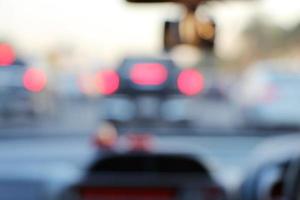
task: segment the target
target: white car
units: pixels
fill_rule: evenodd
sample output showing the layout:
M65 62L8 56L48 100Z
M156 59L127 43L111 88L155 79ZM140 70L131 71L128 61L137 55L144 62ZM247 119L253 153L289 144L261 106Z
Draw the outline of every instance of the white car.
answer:
M240 90L237 94L244 112L246 121L249 125L259 127L286 127L294 127L292 128L300 127L300 93L299 89L300 85L300 72L294 70L292 71L288 69L292 64L282 62L272 62L263 62L251 67L247 72L243 78L243 80L240 84Z

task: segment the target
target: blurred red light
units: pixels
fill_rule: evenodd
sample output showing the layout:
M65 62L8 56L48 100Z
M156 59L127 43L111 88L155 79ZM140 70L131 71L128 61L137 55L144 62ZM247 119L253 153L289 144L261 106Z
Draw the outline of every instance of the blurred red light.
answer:
M96 85L97 89L101 94L106 95L110 95L114 93L118 90L120 82L119 76L116 71L111 70L108 70L100 72L96 75Z
M78 85L80 92L81 92L86 95L92 96L98 94L97 89L94 83L95 83L95 78L94 74L86 73L81 73L78 78Z
M153 85L155 86L163 84L167 79L168 75L168 72L164 65L163 65L159 63L138 63L140 64L135 64L132 68L130 72L130 78L135 84L142 85Z
M1 45L0 43L0 66L5 66L12 65L14 62L16 58L16 57L15 53L13 49L10 45L2 43Z
M135 151L149 151L152 147L153 139L151 135L149 134L141 134L136 133L138 134L129 134L127 138L130 146L130 150Z
M177 80L177 84L179 91L185 95L190 96L196 95L202 91L204 87L204 79L202 74L195 69L186 69L188 70L183 70L179 75Z
M174 199L174 198L176 194L176 190L172 188L161 188L163 187L157 188L155 187L147 188L139 186L140 187L113 187L95 188L97 187L91 188L80 188L80 193L84 200L106 199L115 200L136 199L140 199L163 200L169 200Z
M114 147L118 140L118 133L115 126L109 123L103 123L97 131L95 135L96 136L91 139L93 139L93 143L98 147L105 149L110 149Z
M95 143L97 147L102 147L100 148L108 149L112 148L116 143L118 138L116 134L112 133L101 133L103 134L98 134L94 140L94 144Z
M279 91L277 87L274 85L270 85L266 87L266 89L261 98L262 102L267 103L271 103L277 99L278 99L279 95Z
M23 78L23 84L25 88L26 89L31 92L41 92L45 87L47 83L47 78L45 74L42 70L34 68L30 68L24 73Z

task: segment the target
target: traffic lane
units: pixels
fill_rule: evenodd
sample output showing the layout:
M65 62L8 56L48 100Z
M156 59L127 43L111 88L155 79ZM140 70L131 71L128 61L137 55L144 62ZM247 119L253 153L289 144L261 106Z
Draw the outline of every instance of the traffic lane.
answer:
M99 125L99 121L96 113L93 111L96 106L91 102L86 101L64 100L57 105L54 115L50 116L42 116L41 118L33 119L29 118L17 119L10 121L1 121L0 126L0 141L3 152L0 152L0 160L4 163L16 163L20 164L33 163L37 163L66 162L73 163L77 166L83 166L93 155L94 147L92 144L92 138Z
M65 99L56 102L56 106L52 113L45 113L32 117L21 115L19 116L17 115L11 118L7 119L3 116L0 117L0 137L13 135L26 135L31 132L35 134L45 135L52 134L60 133L64 134L72 132L76 133L77 132L88 130L87 134L96 129L100 122L99 115L98 102L86 100Z
M22 166L22 164L30 163L34 163L39 164L55 162L70 163L80 168L85 166L87 162L91 160L95 156L96 152L98 153L97 149L92 140L93 138L84 134L66 135L59 133L56 135L49 135L41 134L44 136L34 137L18 137L2 138L0 141L0 157L1 163L10 163L15 164L17 168Z

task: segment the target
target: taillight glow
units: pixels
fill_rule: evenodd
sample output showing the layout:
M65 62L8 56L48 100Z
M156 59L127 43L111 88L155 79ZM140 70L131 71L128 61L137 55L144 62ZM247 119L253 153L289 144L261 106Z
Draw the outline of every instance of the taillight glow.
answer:
M138 63L133 66L130 71L130 78L133 83L140 85L144 85L157 86L162 84L167 80L168 76L168 72L165 66L159 63Z
M183 70L179 75L177 81L177 86L180 92L185 95L190 96L196 95L201 92L204 88L204 79L201 73L199 72L195 69L186 69L188 70Z
M45 87L47 83L47 78L45 74L42 70L34 68L30 68L24 73L23 78L23 84L25 88L26 89L31 92L41 92Z
M14 62L16 58L16 57L15 53L13 49L10 45L3 43L1 44L0 45L0 66L5 66L12 65Z
M104 95L110 95L114 93L118 90L120 84L120 80L119 76L116 71L110 70L105 70L107 71L102 71L97 74L96 77L96 85L98 92Z
M96 78L94 74L86 73L81 73L78 78L78 86L81 92L86 95L91 96L93 96L97 94L98 93L97 90L95 83Z

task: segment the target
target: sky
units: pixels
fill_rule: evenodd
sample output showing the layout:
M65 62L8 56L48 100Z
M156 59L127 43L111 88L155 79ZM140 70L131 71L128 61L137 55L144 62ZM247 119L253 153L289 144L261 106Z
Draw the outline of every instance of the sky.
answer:
M265 0L263 1L262 2L262 6L265 12L266 16L270 17L273 21L279 25L283 26L281 27L289 28L294 25L294 24L299 22L300 16L300 1L298 0Z
M60 43L67 45L71 44L78 48L95 54L98 53L105 57L113 57L113 55L125 53L125 51L134 51L134 49L142 49L149 52L159 50L161 46L158 40L159 39L162 25L161 19L168 14L166 13L178 9L169 5L163 7L153 6L146 8L142 6L136 7L125 3L119 0L110 0L106 1L100 0L24 0L0 0L0 33L6 38L13 40L19 46L23 46L27 51L29 48L33 51L46 49Z
M147 7L140 5L129 5L121 0L24 0L0 0L0 38L9 39L21 50L34 53L43 53L49 49L61 44L73 47L83 54L110 60L122 55L138 53L142 51L151 53L161 51L161 46L162 23L165 18L176 18L181 9L176 6L168 4L160 6L154 5ZM225 8L221 6L217 10L217 19L219 19L221 28L225 35L223 43L230 47L230 37L234 38L237 33L243 26L253 11L252 7L236 4L229 3ZM262 0L262 5L258 9L262 9L266 16L280 25L286 27L292 26L296 20L300 19L300 1L296 0Z

